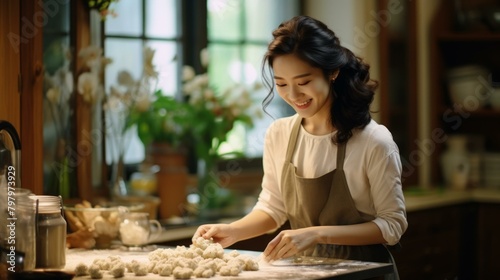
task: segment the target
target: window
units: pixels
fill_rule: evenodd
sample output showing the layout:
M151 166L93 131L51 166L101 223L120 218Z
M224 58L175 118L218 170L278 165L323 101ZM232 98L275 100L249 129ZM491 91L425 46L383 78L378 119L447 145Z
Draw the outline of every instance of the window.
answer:
M283 21L297 14L299 10L299 1L281 0L208 0L207 4L208 12L207 26L208 32L208 45L210 56L209 75L216 88L224 88L234 83L252 84L261 81L261 67L263 55L266 51L267 45L272 38L272 31ZM244 127L236 127L229 139L226 149L234 149L245 152L248 157L258 157L262 156L264 136L265 130L273 119L266 115L255 119L255 127L249 131L245 131ZM274 118L290 115L293 111L278 98L267 108ZM254 99L259 105L267 94L266 88L254 93Z
M182 44L180 26L180 0L122 0L113 6L118 17L109 17L105 23L105 29L104 44L105 56L111 58L113 62L106 68L106 90L117 83L116 79L119 72L125 70L129 71L136 80L141 76L143 47L148 46L155 50L154 64L159 72L158 87L166 94L175 95L178 89L179 66L182 60L180 56ZM130 140L129 147L125 155L125 162L136 163L144 160L144 148L133 128L129 133ZM107 145L107 155L108 163L115 154L112 150L113 145Z
M234 83L252 84L261 80L260 72L262 59L273 30L281 22L299 12L299 0L194 0L187 1L173 0L122 0L114 6L118 17L108 18L105 24L104 44L106 56L114 61L106 68L106 89L115 84L118 72L125 69L129 70L134 77L139 77L142 60L141 54L144 46L149 46L156 50L154 62L160 73L159 87L167 94L178 94L180 68L184 64L197 64L199 50L208 45L210 56L210 63L208 71L211 80L216 88L224 88ZM244 151L248 157L261 157L264 133L272 118L265 116L255 121L254 129L246 131L244 127L236 127L228 142L225 149ZM131 143L124 160L128 163L136 163L144 160L144 149L135 132L131 131ZM275 118L291 114L277 97L268 109ZM255 102L259 105L267 93L265 89L255 93ZM107 154L108 162L112 154ZM206 14L201 10L206 8Z

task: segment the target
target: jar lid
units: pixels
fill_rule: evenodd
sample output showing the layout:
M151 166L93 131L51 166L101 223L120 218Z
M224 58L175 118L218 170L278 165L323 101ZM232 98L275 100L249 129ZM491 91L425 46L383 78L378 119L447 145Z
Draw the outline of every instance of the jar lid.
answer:
M59 196L41 195L34 195L29 197L34 201L35 208L37 205L37 200L38 202L38 213L60 213L62 208L61 198Z

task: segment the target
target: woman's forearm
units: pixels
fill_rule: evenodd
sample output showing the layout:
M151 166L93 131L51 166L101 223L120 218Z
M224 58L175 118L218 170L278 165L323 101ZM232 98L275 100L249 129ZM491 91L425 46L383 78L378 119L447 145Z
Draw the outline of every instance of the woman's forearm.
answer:
M261 235L270 231L276 229L277 225L273 218L266 213L262 211L258 210L254 210L242 218L236 221L231 223L230 226L233 227L235 236L234 237L239 241L244 240Z
M353 245L359 245L382 244L386 243L386 242L378 226L372 222L366 222L366 223L350 225L332 226L320 226L311 228L317 235L317 242L321 244Z

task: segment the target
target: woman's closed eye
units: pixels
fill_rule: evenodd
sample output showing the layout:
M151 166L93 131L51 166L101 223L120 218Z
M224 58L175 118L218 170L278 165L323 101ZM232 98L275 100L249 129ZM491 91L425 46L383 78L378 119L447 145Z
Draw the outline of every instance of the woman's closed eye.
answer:
M299 86L303 86L308 84L310 81L305 81L307 82L299 83L298 84ZM284 84L276 83L276 86L279 87L284 87L288 85L286 84Z

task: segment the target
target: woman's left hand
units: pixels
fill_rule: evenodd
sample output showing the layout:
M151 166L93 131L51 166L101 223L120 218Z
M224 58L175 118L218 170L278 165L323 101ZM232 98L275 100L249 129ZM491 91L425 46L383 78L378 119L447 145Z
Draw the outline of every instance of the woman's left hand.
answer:
M290 230L286 230L282 231L272 240L268 244L264 251L264 255L267 261L271 261L279 259L284 258L290 257L307 249L317 244L317 236L315 231L310 228L301 228L303 229Z

